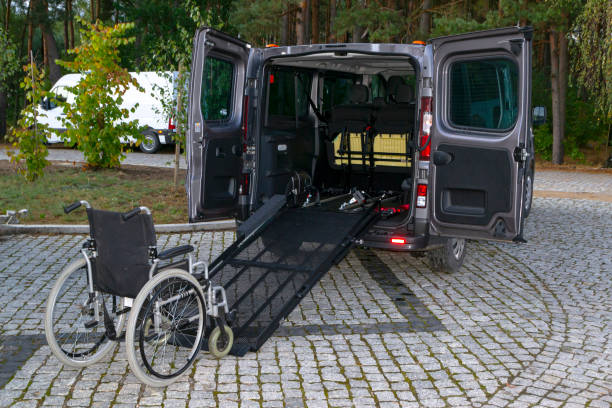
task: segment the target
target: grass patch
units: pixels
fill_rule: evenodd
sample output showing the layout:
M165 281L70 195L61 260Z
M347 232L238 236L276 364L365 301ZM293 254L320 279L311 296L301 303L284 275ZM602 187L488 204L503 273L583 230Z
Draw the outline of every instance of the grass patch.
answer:
M176 190L173 185L173 170L169 169L135 166L124 166L120 169L110 169L93 170L71 165L52 165L47 168L43 177L30 183L14 171L8 161L0 160L0 213L4 214L7 209L16 210L27 208L31 214L19 222L27 224L87 224L85 212L77 210L69 215L63 213L63 206L78 200L86 200L95 208L124 212L143 204L151 209L156 223L187 223L187 198L183 185ZM185 171L181 169L180 179L185 180Z

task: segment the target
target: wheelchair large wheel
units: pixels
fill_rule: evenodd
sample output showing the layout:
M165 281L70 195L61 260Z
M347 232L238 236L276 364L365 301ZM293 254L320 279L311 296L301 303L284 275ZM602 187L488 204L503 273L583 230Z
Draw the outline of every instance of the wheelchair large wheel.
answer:
M45 335L52 352L61 362L69 366L82 367L98 362L109 352L113 349L116 343L107 337L104 323L103 304L103 298L109 314L113 320L117 334L121 333L125 320L125 314L115 314L124 308L123 298L98 292L90 297L89 291L87 267L85 259L79 259L67 266L60 275L49 295L45 315Z
M206 310L203 293L199 282L191 275L181 269L169 269L158 274L143 287L134 301L126 329L126 352L130 367L135 376L144 383L153 387L164 387L176 381L192 364L200 350L202 338L206 325Z

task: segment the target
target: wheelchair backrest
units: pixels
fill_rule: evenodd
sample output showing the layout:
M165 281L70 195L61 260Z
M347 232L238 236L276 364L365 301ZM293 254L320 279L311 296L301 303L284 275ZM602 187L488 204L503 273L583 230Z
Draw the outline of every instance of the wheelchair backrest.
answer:
M149 256L149 247L156 247L156 237L151 214L140 213L126 221L121 217L122 213L93 209L89 208L87 212L90 226L90 234L96 245L97 254L94 264L94 283L100 290L119 295L133 297L147 280L150 267Z

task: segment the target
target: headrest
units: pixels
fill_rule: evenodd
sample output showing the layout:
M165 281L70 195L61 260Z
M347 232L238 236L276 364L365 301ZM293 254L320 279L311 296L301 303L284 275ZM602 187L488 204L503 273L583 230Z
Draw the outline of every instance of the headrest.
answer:
M355 84L351 86L350 93L350 103L366 103L368 100L369 91L367 86L359 84Z
M397 103L408 103L413 102L414 98L414 91L411 85L403 84L402 84L397 87L397 90L395 98Z
M388 95L392 95L394 96L396 95L398 86L404 84L404 81L401 76L391 76L388 81Z

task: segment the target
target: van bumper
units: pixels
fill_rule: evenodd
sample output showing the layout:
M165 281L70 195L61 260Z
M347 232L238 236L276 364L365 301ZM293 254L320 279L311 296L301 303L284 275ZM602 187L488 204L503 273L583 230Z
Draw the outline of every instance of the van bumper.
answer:
M420 251L427 248L429 244L429 235L423 234L416 235L402 228L394 231L382 230L377 229L374 227L364 234L360 236L356 242L357 244L369 247L397 251ZM391 242L392 238L397 242Z

